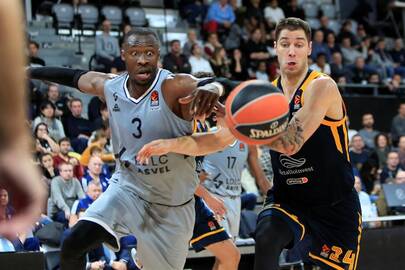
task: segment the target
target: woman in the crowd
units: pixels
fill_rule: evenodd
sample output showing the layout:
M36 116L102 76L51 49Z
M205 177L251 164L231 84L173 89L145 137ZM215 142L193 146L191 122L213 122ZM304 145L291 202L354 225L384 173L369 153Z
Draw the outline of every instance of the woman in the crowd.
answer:
M50 101L49 100L45 100L40 106L40 116L39 116L34 119L33 125L32 125L34 130L39 123L43 123L47 124L50 137L57 141L60 139L65 137L65 134L63 126L61 121L55 118L55 112L56 108L54 104Z

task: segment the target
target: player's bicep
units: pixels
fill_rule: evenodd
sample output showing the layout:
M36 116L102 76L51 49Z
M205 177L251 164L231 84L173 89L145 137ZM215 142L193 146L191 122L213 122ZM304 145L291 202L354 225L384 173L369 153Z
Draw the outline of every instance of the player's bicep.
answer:
M321 123L325 117L333 102L337 102L337 100L340 100L338 90L336 86L330 78L322 78L315 81L309 86L307 91L304 94L304 98L305 102L303 107L297 112L295 116L299 121L301 125L304 142L313 135L313 134L319 127Z
M79 80L78 83L79 90L83 92L101 97L104 97L104 84L106 80L113 78L112 74L107 74L103 73L90 71L82 75Z

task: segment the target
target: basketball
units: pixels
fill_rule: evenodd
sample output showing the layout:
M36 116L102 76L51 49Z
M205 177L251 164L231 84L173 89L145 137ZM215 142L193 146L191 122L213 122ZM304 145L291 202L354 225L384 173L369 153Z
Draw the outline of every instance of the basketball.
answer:
M242 83L235 88L230 94L226 101L226 115L225 119L228 126L235 137L249 144L264 144L269 143L276 139L287 127L289 115L289 104L283 93L269 82L257 80L251 80Z

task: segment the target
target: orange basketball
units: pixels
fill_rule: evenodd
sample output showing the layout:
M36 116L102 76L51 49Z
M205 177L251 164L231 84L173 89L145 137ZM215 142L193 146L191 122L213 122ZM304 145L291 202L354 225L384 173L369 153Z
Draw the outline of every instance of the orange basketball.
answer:
M235 137L249 144L266 144L271 142L277 138L286 128L288 124L289 112L289 105L287 100L283 93L269 82L257 80L251 80L242 83L235 88L230 94L226 101L226 115L225 119L229 128Z

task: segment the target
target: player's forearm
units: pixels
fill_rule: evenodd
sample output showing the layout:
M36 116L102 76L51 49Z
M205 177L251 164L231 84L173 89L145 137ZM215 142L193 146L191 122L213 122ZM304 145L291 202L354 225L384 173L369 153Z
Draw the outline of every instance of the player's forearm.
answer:
M2 38L0 45L0 57L1 61L0 72L0 107L4 113L0 113L0 149L9 148L15 146L25 149L29 147L29 137L27 127L25 124L26 115L25 108L27 108L25 95L24 66L26 60L24 56L24 47L25 43L23 35L23 30L21 29L22 19L21 7L19 3L14 3L19 1L8 0L0 1L0 31Z
M261 168L257 154L257 151L253 151L253 153L249 155L248 161L249 167L253 176L255 179L256 183L260 190L263 194L266 194L267 190L270 189L271 186L269 181L265 175L262 168Z
M217 152L224 149L225 147L233 142L234 138L230 132L227 128L223 128L213 133L207 133L199 135L191 136L185 136L173 139L172 152L176 152L176 153L194 156L201 156Z
M206 197L211 195L207 189L203 186L200 184L199 184L195 192L195 195L203 199L207 198Z
M293 117L293 118L288 125L285 132L279 136L279 138L267 145L273 150L287 155L292 155L296 153L300 150L304 143L303 127L301 121L297 117Z

